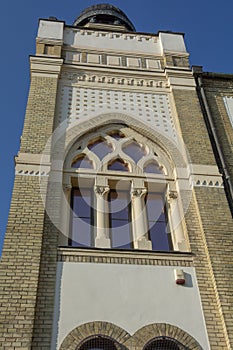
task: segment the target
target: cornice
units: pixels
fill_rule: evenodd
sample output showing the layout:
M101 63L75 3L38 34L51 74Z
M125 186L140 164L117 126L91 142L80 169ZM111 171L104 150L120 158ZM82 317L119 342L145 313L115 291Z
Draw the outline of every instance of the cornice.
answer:
M159 77L159 79L163 79L162 78L166 79L166 75L164 70L160 69L159 68L156 72L155 70L143 69L139 70L138 68L120 67L116 67L105 65L100 66L89 64L83 64L81 63L77 65L64 63L66 64L63 65L62 71L73 72L81 71L86 72L90 72L94 74L103 73L101 74L117 75L117 74L121 76L124 75L130 77L134 76L132 77L149 78L154 78Z
M63 44L63 40L58 39L44 38L37 37L36 39L36 43L39 43L48 44L62 46Z
M115 31L110 30L97 28L77 27L67 25L66 24L65 29L67 31L71 30L75 32L79 32L81 35L85 35L89 32L88 36L92 34L96 36L100 35L109 36L110 39L114 38L114 35L121 37L126 40L128 39L135 38L139 41L146 40L153 40L154 43L156 43L160 40L158 34L151 33L137 32L131 32L123 31L125 32L114 30Z
M60 78L62 82L74 85L80 84L84 87L95 87L107 89L111 88L116 89L126 89L132 91L149 91L154 92L155 88L160 90L164 92L169 92L169 86L164 72L149 72L134 70L129 70L115 69L99 67L81 66L75 67L72 65L63 65L61 74Z
M143 265L175 266L193 266L193 254L189 252L174 252L176 251L168 252L159 252L138 250L126 251L110 249L84 249L68 247L58 247L58 262L65 262L99 263L120 264Z
M82 87L94 88L94 87L106 89L123 89L125 90L145 92L146 91L155 92L155 88L158 91L168 92L169 87L167 83L166 79L152 78L139 77L135 77L131 75L127 75L121 74L122 75L114 74L99 74L99 71L96 75L95 73L90 71L86 72L78 71L70 73L72 72L63 71L61 75L61 81L69 84L76 85L80 85L80 83Z
M169 68L165 68L165 70L166 76L172 89L192 90L196 90L196 84L192 71L189 69L183 70L185 69L173 68L174 69Z
M30 56L30 71L32 76L34 75L56 77L60 74L61 68L63 63L63 59L43 57L41 56Z

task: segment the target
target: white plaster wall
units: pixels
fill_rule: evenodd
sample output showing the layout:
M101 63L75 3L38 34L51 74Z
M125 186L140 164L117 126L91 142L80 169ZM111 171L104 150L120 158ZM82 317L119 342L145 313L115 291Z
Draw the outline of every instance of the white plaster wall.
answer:
M127 34L117 33L102 33L97 31L83 30L74 30L71 28L66 28L64 31L64 44L73 46L79 48L83 48L96 50L98 47L98 50L109 50L117 52L137 53L146 54L150 54L161 55L161 46L159 41L157 37L153 37L144 35Z
M183 36L182 34L165 33L161 32L159 35L161 42L163 52L170 51L179 53L183 53L187 52L186 49Z
M62 40L63 38L63 33L64 23L62 22L56 22L52 21L40 20L39 24L38 33L38 37L41 38L51 39Z
M52 349L58 349L61 343L71 330L84 323L95 321L102 321L111 322L121 327L131 334L146 325L157 322L168 323L181 328L195 338L205 350L210 349L208 343L207 336L194 269L190 268L183 268L186 274L187 282L185 286L176 285L174 278L174 268L163 266L148 266L84 263L57 263L57 279L54 322L53 345Z

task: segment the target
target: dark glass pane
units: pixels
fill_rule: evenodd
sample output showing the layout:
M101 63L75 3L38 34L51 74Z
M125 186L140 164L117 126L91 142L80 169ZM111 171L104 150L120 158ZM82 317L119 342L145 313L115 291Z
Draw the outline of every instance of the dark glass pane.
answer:
M78 190L73 190L73 214L74 216L85 217L90 217L91 215L91 190L89 189L76 189Z
M114 228L122 227L128 225L128 220L114 219L112 217L111 224L111 228L115 229Z
M108 169L110 170L121 171L129 171L129 170L126 164L124 164L124 162L119 159L116 160L108 165Z
M168 235L166 231L166 222L159 222L155 223L153 222L149 222L149 233L152 244L152 248L153 250L168 251L170 250L170 244Z
M85 247L85 246L90 247L91 245L91 219L89 218L73 218L72 227L72 246Z
M135 141L123 147L123 151L129 156L137 163L142 157L146 155L146 151L136 142Z
M163 172L161 168L157 162L152 162L148 164L144 167L144 172L149 173L159 174L163 174Z
M147 211L148 221L155 221L160 220L165 221L164 204L164 195L159 193L151 193L149 192L146 198L146 203Z
M109 198L110 220L111 234L112 248L119 248L130 249L132 248L131 237L130 214L130 205L129 207L130 202L129 191L119 191L111 190L109 194Z
M72 223L71 236L72 246L80 246L78 247L86 246L90 247L91 245L91 189L73 189L72 194L73 214Z
M91 161L86 157L80 157L72 163L72 167L75 168L84 168L93 169L93 165Z
M123 191L110 191L109 197L110 207L111 218L114 219L123 219L128 220L129 216L129 192Z
M111 234L112 248L118 248L127 249L131 249L132 247L131 237L130 232L130 225L128 221L126 220L117 220L113 219L111 222L112 226L111 230Z
M89 145L88 148L99 157L100 161L101 160L108 154L112 152L112 147L104 140L99 140Z

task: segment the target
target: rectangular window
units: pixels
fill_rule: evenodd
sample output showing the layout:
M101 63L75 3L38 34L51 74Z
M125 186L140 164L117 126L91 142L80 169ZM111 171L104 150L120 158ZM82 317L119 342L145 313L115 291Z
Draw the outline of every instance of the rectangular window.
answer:
M109 204L110 216L109 214L112 248L132 249L131 224L131 210L130 195L129 191L119 190L110 190L109 195Z
M88 247L92 246L92 232L93 224L92 220L93 216L92 213L93 211L91 202L92 200L92 190L87 188L75 189L75 187L72 191L72 201L71 206L72 204L71 236L69 242L70 245L78 247Z
M149 237L152 243L152 250L163 251L168 251L172 249L171 244L170 234L168 233L167 226L168 224L166 212L166 208L164 194L160 193L148 192L146 199L146 204L148 224L148 229Z

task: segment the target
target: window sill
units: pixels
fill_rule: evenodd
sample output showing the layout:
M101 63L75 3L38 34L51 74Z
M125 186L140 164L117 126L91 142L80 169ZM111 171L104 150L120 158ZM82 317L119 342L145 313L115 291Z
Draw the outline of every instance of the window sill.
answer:
M168 252L152 251L130 250L132 251L123 250L88 248L60 247L58 249L58 262L67 262L90 263L96 263L119 264L151 265L166 266L176 266L189 267L193 266L193 254L189 252L180 252L174 251Z

